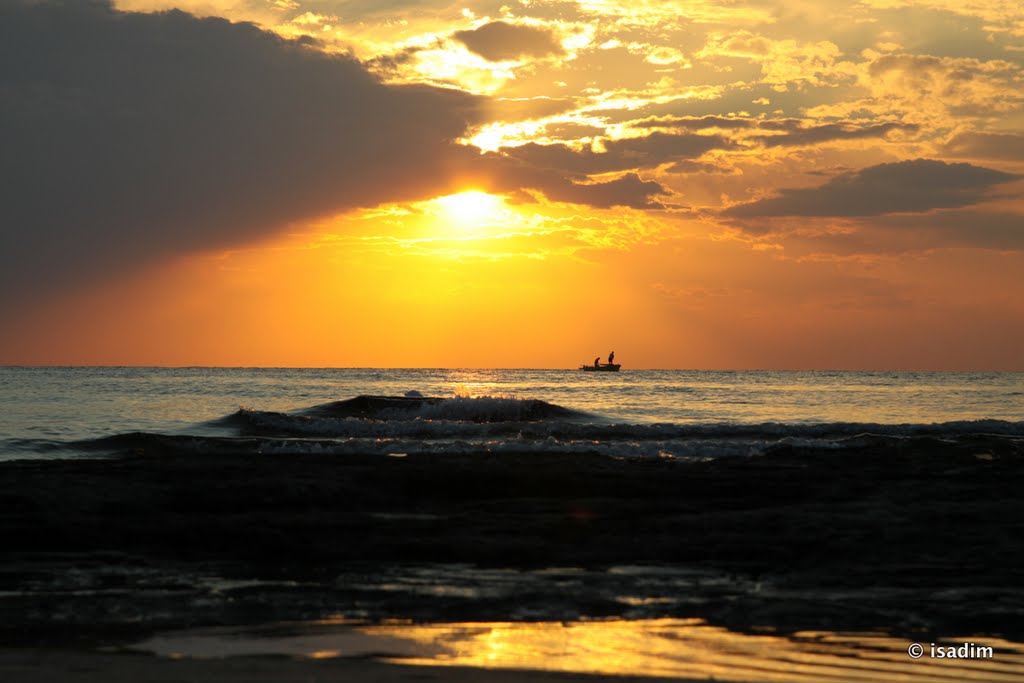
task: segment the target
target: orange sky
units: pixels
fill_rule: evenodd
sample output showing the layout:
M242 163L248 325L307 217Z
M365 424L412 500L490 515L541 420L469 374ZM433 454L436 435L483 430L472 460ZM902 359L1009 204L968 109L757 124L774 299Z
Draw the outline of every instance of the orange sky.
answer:
M1024 370L1024 11L1018 3L923 0L692 2L395 2L392 7L356 0L121 0L118 9L152 13L176 6L200 16L250 22L290 39L315 35L310 73L339 54L378 81L358 102L397 95L410 105L388 105L385 124L380 113L339 126L336 141L327 115L316 136L292 139L312 106L296 77L250 107L278 107L258 139L244 140L251 168L192 186L187 173L165 168L160 186L197 212L149 202L145 178L155 167L140 162L119 181L153 223L135 218L121 235L84 240L77 254L126 252L56 283L41 273L8 285L32 305L10 305L8 330L0 341L0 362L10 364L448 367L571 367L613 350L627 368L706 368ZM167 14L153 28L135 14L139 30L220 32L230 39L241 27ZM67 236L92 209L56 184L47 193ZM365 137L375 144L355 167L319 172L317 153L359 156ZM281 143L273 172L262 176L260 149ZM423 112L463 112L435 124L413 111L423 97ZM154 112L189 106L185 96L158 103ZM28 260L46 247L12 242ZM434 152L418 146L433 135L441 146ZM144 143L136 141L122 153L130 161ZM390 147L388 129L410 138ZM123 215L104 213L96 219L105 226ZM351 106L340 87L336 107ZM215 90L233 98L230 83ZM200 68L183 79L204 79Z

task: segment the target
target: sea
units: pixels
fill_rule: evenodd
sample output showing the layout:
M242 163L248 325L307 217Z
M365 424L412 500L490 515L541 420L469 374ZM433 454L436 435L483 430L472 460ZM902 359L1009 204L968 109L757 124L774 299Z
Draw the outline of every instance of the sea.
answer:
M1009 621L1023 603L1018 585L961 585L945 571L940 540L925 558L919 587L915 567L890 567L876 557L850 569L851 577L792 573L784 563L776 576L737 574L726 568L668 563L604 566L482 566L423 562L353 563L292 573L181 558L157 562L119 552L30 556L0 567L0 612L22 622L74 633L105 626L127 634L128 649L174 660L252 655L306 659L375 658L411 666L420 664L754 682L915 681L1024 681L1024 644L978 629L906 637L905 624L929 624L936 604L952 619L978 613ZM980 461L994 459L985 449L1010 442L1015 453L1024 435L1024 373L629 370L605 373L542 369L334 369L96 367L0 367L0 459L118 458L124 455L288 455L367 456L452 456L539 454L605 457L624 460L752 458L791 446L807 452L897 453L906 442L968 444ZM946 523L954 512L977 516L976 505L925 507L900 489L882 508ZM982 659L916 659L913 648L935 645L989 650ZM730 629L729 623L795 623L809 614L827 630ZM841 502L842 510L871 528L876 514ZM432 515L406 514L386 519L434 525ZM1020 524L1012 518L984 522L1001 524L1008 542ZM876 617L893 628L849 630ZM52 463L10 463L11 471L50 467Z
M895 440L918 437L954 439L975 434L1024 437L1024 373L630 370L606 373L542 369L386 369L159 367L0 367L0 459L110 457L141 450L168 452L226 452L406 455L420 453L590 453L622 458L707 458L756 455L783 444L840 449L862 444L865 437Z

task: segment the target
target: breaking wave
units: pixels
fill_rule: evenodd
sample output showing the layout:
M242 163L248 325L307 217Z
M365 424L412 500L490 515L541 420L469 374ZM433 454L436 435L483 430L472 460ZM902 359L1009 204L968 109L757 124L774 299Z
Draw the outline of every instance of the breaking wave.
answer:
M360 396L289 412L278 412L244 408L221 418L186 429L183 433L128 432L105 437L65 442L50 440L7 440L7 449L31 457L127 455L154 456L177 454L215 455L302 455L375 456L469 454L586 454L635 459L656 458L700 459L735 456L753 456L801 449L896 452L916 448L951 447L979 454L1024 453L1024 422L997 420L958 421L929 424L825 423L789 424L771 422L758 424L716 423L621 423L540 400L498 396L441 398L411 394L404 396Z
M481 422L536 421L557 418L569 419L589 417L586 413L579 412L540 400L497 396L440 398L420 396L416 391L404 396L375 396L363 395L350 399L331 402L300 411L299 415L316 418L359 418L371 420L397 421L408 420L439 420Z
M757 455L795 449L896 451L940 445L984 453L1024 450L1024 422L985 420L921 424L832 423L799 424L763 423L628 424L615 422L539 400L508 397L446 398L415 396L360 396L286 413L243 408L188 434L129 433L70 443L67 447L94 454L160 455L164 454L363 455L529 454L588 454L625 458L669 458L692 459ZM54 449L53 442L45 442L46 449Z

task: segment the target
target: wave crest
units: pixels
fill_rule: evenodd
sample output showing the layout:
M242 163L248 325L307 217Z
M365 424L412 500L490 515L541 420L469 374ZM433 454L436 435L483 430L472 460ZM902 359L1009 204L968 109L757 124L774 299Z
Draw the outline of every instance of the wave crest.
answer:
M556 418L586 417L586 414L536 399L524 399L502 396L458 396L450 398L416 396L408 394L404 396L383 396L361 395L354 398L327 403L301 411L299 415L309 417L332 418L358 418L376 420L437 420L481 422L537 421Z

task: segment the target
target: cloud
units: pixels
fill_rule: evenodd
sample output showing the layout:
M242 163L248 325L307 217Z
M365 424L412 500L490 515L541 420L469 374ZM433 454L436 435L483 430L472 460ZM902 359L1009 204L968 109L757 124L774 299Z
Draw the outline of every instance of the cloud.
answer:
M544 57L563 54L564 52L556 33L550 29L522 24L516 24L498 20L480 26L474 29L458 31L453 34L453 38L464 44L469 50L492 62L514 60L524 57Z
M725 33L714 32L708 33L706 45L693 56L701 60L742 59L760 63L762 71L760 82L773 85L804 84L818 86L836 83L853 78L852 64L840 60L844 52L832 41L803 42L791 39L777 40L744 30Z
M796 146L806 146L838 140L848 140L884 137L894 131L917 132L920 127L914 124L905 124L890 122L871 125L864 125L846 121L809 126L804 120L791 118L777 119L758 119L738 117L725 117L708 115L699 117L693 116L673 116L651 117L631 122L629 126L640 129L667 129L704 130L714 129L767 131L779 131L779 134L755 134L745 138L767 147Z
M123 13L98 0L0 3L0 234L0 311L32 292L55 289L191 251L250 241L303 218L386 201L421 198L448 188L449 168L471 152L453 142L482 117L481 100L458 91L420 86L386 86L350 57L325 55L305 42L288 41L250 25L196 17L177 11L154 14Z
M929 110L943 108L954 114L987 115L1010 111L1019 107L1022 101L1020 90L1022 74L1020 66L1005 60L981 60L973 58L936 57L930 55L888 54L879 56L870 63L862 77L864 83L876 96L889 100L902 100L908 106ZM892 112L893 101L882 102Z
M708 163L697 162L688 160L684 160L675 163L664 169L666 173L681 174L740 174L739 169L730 168Z
M711 115L704 116L657 116L629 122L630 126L636 128L681 128L699 130L712 128L735 129L748 129L758 125L758 121L754 119L735 117L726 117Z
M830 141L863 139L883 137L894 131L916 132L920 126L909 124L886 123L864 126L857 126L844 123L833 123L820 125L794 128L781 135L769 135L755 136L751 138L766 147L793 146L808 146Z
M646 208L664 208L662 203L655 199L656 195L668 194L668 190L656 181L644 180L636 173L626 173L611 180L591 181L586 175L569 173L563 170L529 163L521 159L498 153L487 153L476 157L464 167L464 175L473 178L484 189L510 194L525 202L533 201L532 196L520 190L526 189L539 192L552 201L581 204L599 208L607 208L619 206L641 209Z
M944 146L944 151L951 155L959 157L976 157L1005 160L1018 162L1024 159L1024 135L1016 134L971 132L958 134Z
M922 212L939 208L954 208L968 206L982 201L994 186L1011 181L1018 176L996 170L963 163L948 164L937 160L918 159L873 166L837 176L819 187L804 189L783 189L778 196L734 206L724 211L724 215L736 218L749 218L783 216L828 216L837 217L870 216L901 212Z
M736 144L718 135L677 134L654 132L642 137L608 140L603 142L605 151L598 152L589 147L578 150L564 144L544 144L530 143L519 146L502 148L502 154L540 168L555 169L570 175L581 176L656 167L662 164L697 158L706 152L715 149L732 149Z
M636 173L630 173L611 181L585 184L557 181L538 187L550 200L580 204L586 204L600 208L609 208L619 206L641 209L646 208L662 208L662 204L653 199L654 195L662 194L666 191L659 183L652 181L644 181Z
M575 102L568 98L557 98L537 96L526 98L493 98L486 103L486 118L490 121L517 121L547 117L566 112L575 108Z
M858 256L898 255L927 252L937 249L966 248L1010 252L1024 252L1024 215L1007 211L994 211L968 208L939 211L927 214L899 214L867 218L849 219L843 222L843 230L796 231L786 235L786 251L792 255L811 254L847 257Z
M918 241L931 247L942 246L976 247L1009 251L1024 251L1024 214L1003 211L982 211L974 209L961 209L939 212L927 215L908 215L888 216L876 221L878 227L892 232L896 230L921 233L926 238Z

